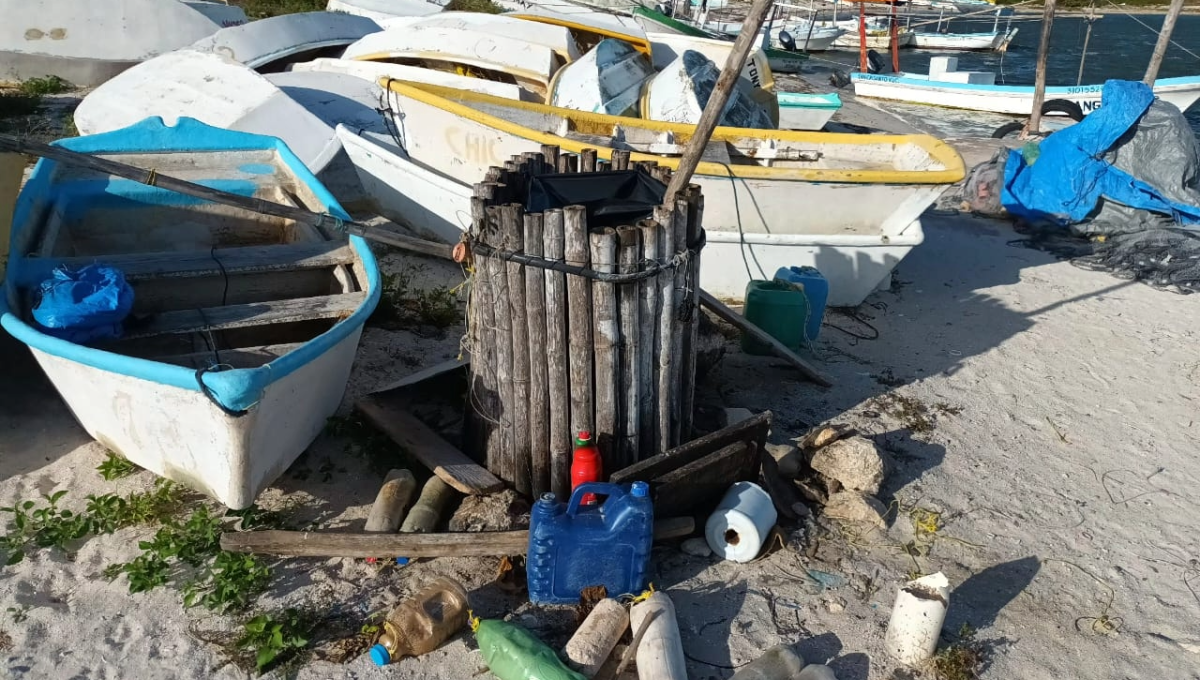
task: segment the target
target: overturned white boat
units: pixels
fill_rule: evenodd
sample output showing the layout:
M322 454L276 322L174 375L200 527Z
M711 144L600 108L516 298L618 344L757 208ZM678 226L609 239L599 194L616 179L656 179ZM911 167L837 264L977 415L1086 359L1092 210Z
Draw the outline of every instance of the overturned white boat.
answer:
M216 32L223 27L246 23L246 17L241 9L220 3L164 0L0 0L0 81L17 81L54 75L81 87L95 86L142 61L190 44Z
M432 15L394 18L381 21L380 25L386 30L392 30L415 26L470 30L501 35L505 37L547 47L559 55L563 63L569 63L579 58L582 52L571 31L567 27L521 19L513 16L471 12L450 11Z
M366 35L383 30L376 22L368 18L332 12L312 12L276 16L221 30L193 44L191 50L218 53L260 71L281 71L291 62L305 61L322 56L339 56L343 49Z
M514 84L461 75L451 72L386 62L321 58L293 64L288 69L293 72L309 71L345 74L375 83L388 80L398 80L437 85L511 99L527 101L541 101L540 97Z
M378 21L403 16L424 16L438 13L443 10L443 5L425 0L329 0L326 6L327 11L365 17Z
M390 62L448 71L463 74L471 74L475 71L488 78L517 84L544 97L548 91L549 82L561 63L554 51L547 47L479 30L416 25L400 27L369 35L349 46L343 56L348 59Z
M654 69L649 59L628 43L614 39L605 39L578 60L560 69L552 80L548 101L554 106L612 115L637 115L644 82L654 74Z
M333 160L340 148L332 128L315 116L261 75L244 65L219 54L182 50L160 56L133 67L95 89L81 102L74 115L76 126L82 134L91 135L128 127L148 117L160 116L170 124L182 117L190 117L215 127L280 137L311 171L319 173Z
M697 123L716 86L721 71L712 61L699 52L687 50L652 79L647 87L642 103L642 117L649 120L676 123ZM740 79L731 94L718 124L729 127L763 129L777 128L777 109L775 118L768 107L755 99L750 88Z

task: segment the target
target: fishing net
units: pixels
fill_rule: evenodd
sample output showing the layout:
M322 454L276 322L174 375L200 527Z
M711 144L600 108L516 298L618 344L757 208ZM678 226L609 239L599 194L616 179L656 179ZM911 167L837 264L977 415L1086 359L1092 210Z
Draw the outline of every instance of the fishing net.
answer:
M1125 280L1137 280L1157 288L1185 294L1200 291L1200 224L1181 225L1174 215L1134 208L1102 197L1087 218L1066 228L1051 224L1024 224L1019 228L1029 236L1019 243L1050 252L1084 269L1107 272ZM1200 153L1195 136L1183 115L1174 105L1156 99L1135 124L1102 156L1103 160L1150 186L1171 202L1200 207ZM990 203L995 168L978 174L982 187L968 183L967 201L984 210L994 207Z

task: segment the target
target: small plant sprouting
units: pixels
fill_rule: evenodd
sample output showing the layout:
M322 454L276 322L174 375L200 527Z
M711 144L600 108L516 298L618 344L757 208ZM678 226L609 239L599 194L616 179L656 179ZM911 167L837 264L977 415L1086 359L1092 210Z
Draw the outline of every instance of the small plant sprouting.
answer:
M10 507L0 507L0 512L12 514L11 530L0 539L0 549L4 555L4 565L9 566L23 561L29 551L38 548L56 548L65 553L69 543L90 534L90 523L87 517L68 510L59 510L58 503L68 491L60 490L42 497L46 505L40 508L35 500L27 500Z
M263 561L252 555L220 551L208 568L201 573L200 577L184 586L184 603L186 607L200 606L223 613L232 610L244 610L254 601L255 597L266 589L270 582L272 571Z
M107 481L111 481L129 476L143 469L124 458L119 456L112 451L108 450L104 461L96 468L100 475Z
M275 665L288 662L308 646L309 642L308 636L315 623L311 615L293 608L288 608L277 615L261 614L244 623L242 636L236 642L237 647L248 651L254 654L257 671L261 673Z
M986 664L986 650L975 638L976 631L968 624L964 623L959 632L957 641L939 650L933 658L932 663L937 680L978 680Z

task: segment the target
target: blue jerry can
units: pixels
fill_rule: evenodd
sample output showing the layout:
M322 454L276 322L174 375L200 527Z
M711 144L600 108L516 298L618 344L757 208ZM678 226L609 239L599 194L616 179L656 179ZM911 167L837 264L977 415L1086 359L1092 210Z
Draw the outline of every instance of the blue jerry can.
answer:
M653 537L653 507L647 482L635 482L629 487L606 483L584 483L575 488L568 504L559 503L554 494L545 494L535 505L531 514L530 542L526 562L530 600L536 603L577 604L583 589L594 586L605 586L609 597L641 593L645 588ZM582 498L587 493L608 497L595 505L581 505Z

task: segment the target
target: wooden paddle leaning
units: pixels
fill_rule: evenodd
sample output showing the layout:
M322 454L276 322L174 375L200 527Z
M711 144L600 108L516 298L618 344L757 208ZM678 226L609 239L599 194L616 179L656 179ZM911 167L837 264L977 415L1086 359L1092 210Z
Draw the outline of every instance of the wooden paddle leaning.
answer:
M417 238L368 226L351 220L343 220L331 214L316 213L305 209L276 203L258 198L230 193L158 173L152 169L141 168L124 163L51 145L0 134L0 150L45 158L69 165L90 169L186 195L263 214L289 219L316 227L331 229L420 254L450 259L453 246Z

